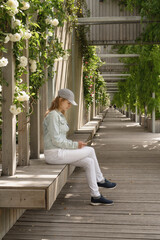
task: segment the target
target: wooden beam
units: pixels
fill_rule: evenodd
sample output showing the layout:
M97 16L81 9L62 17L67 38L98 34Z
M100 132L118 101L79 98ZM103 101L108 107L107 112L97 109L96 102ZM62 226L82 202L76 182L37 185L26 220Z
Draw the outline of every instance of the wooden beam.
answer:
M33 112L30 118L30 158L32 159L36 159L40 158L40 107L39 100L38 98L37 102L32 104L33 110Z
M115 83L110 83L106 82L107 87L110 86L117 86L117 85L116 81Z
M113 93L120 92L116 90L116 91L111 90L112 91L108 90L110 91L107 91L107 93Z
M78 18L78 25L90 25L107 24L118 24L129 23L127 24L132 23L141 23L142 19L141 16L106 16L108 17L104 16L106 17L94 17L82 18ZM143 19L143 23L148 22L157 22L157 20L153 20Z
M105 78L104 76L104 80L107 82L108 81L110 81L108 82L113 81L126 80L126 78Z
M112 74L106 73L102 73L100 74L104 77L121 77L122 76L123 77L127 77L132 75L130 74Z
M14 77L15 71L15 60L13 54L13 42L8 42L6 45L7 51L8 49L7 53L4 53L3 56L8 59L8 64L7 66L2 68L4 78L8 84L7 86L3 81L2 95L3 99L2 110L2 118L3 122L2 127L2 174L7 176L11 176L15 174L16 168L16 116L14 115L9 111L10 107L13 103L15 87L15 81Z
M130 64L120 63L106 63L104 64L100 67L107 66L122 66L126 65L126 66Z
M98 54L98 57L105 58L121 58L126 57L124 58L129 57L138 57L141 55L137 54L111 54L105 53L107 54Z
M134 40L115 40L117 39L113 40L115 39L111 40L89 40L88 38L88 44L91 45L97 46L98 44L98 46L103 45L103 46L106 45L130 45L141 44L145 45L160 44L160 40L156 41L145 42L143 41L137 41L136 39Z
M23 103L24 107L24 111L18 115L18 165L22 166L29 165L29 119L27 116L27 115L29 111L29 102L27 101ZM23 79L23 83L26 83L27 87L29 87L29 67L27 64L26 71L28 72L27 74L23 74L22 79ZM25 40L24 43L25 47L23 51L23 55L28 58L29 57L28 44L28 40Z

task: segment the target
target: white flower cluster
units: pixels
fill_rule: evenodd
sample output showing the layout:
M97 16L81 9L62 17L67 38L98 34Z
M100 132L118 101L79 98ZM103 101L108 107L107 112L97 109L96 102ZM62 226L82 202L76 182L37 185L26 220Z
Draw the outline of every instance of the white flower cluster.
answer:
M32 35L30 31L31 30L26 30L23 34L23 38L25 39L29 39Z
M21 25L21 21L17 19L14 19L13 24L13 28L17 28L16 27Z
M11 105L9 110L10 110L11 113L15 115L19 115L17 114L21 113L21 108L19 106L17 109L16 105Z
M28 2L22 1L24 2L20 2L24 5L21 7L21 10L26 10L30 8L30 4Z
M31 72L36 72L37 68L37 64L35 60L30 59L29 61L30 65L30 68Z
M18 11L19 3L17 0L8 0L6 3L7 6L10 7L9 13L7 13L11 16L13 16L17 14L19 10ZM21 2L23 6L22 5L21 10L26 10L30 8L30 4L27 2L23 1Z
M48 34L48 36L51 36L49 37L53 36L53 33L49 31Z
M8 0L6 3L7 6L11 8L10 12L9 10L9 15L12 16L16 15L18 13L18 9L19 3L17 0Z
M30 30L23 31L21 28L19 31L19 33L12 34L8 34L5 38L4 43L8 43L9 41L16 42L20 41L22 39L20 38L29 39L32 35L30 31ZM18 19L17 21L19 21Z
M10 41L15 42L17 42L21 40L21 35L18 33L14 33L16 34L9 34L8 36ZM5 44L8 39L6 36L7 40L5 38Z
M19 59L20 62L19 67L26 67L28 63L28 61L26 57L25 56L21 56Z
M26 101L30 100L29 99L29 95L24 91L21 91L17 98L17 100L21 102Z
M7 66L8 62L8 59L3 57L3 58L0 59L0 67L4 67Z
M49 25L57 26L59 23L58 19L55 18L55 19L48 18L45 20L46 24L51 24Z

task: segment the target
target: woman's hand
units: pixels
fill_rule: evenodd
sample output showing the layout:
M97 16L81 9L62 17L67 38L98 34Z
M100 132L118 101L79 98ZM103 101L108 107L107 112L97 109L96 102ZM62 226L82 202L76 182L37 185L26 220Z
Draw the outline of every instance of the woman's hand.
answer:
M78 141L78 148L82 148L87 145L87 143L80 141Z

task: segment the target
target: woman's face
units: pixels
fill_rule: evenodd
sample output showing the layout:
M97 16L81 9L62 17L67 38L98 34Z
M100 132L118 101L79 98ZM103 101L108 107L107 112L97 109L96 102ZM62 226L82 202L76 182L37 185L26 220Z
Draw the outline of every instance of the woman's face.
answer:
M70 107L71 109L71 105L72 105L69 101L65 99L64 101L64 99L60 99L60 105L59 110L61 111L65 111L69 109Z

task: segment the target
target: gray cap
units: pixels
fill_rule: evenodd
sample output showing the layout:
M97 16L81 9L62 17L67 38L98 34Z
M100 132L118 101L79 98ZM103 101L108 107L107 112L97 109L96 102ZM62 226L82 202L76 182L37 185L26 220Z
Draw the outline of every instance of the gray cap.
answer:
M58 92L58 96L68 100L71 104L76 105L78 104L74 101L74 94L71 90L67 89L60 89Z

